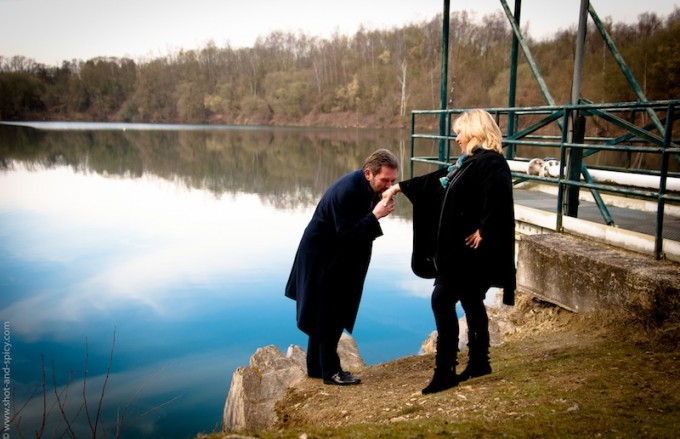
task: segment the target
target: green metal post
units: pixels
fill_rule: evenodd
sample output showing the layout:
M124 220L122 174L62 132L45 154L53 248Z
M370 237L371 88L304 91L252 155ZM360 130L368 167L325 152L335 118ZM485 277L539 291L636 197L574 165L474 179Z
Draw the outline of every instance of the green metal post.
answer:
M414 163L413 160L415 152L415 139L413 135L415 132L415 114L413 111L411 114L411 124L410 129L411 127L410 146L410 178L413 178Z
M571 97L571 104L578 105L580 97L580 90L584 49L588 14L589 0L581 0L577 36ZM569 180L579 182L582 168L583 150L578 148L571 148L567 150L567 175ZM565 213L567 216L578 217L578 208L580 187L571 185L567 187ZM572 126L572 130L569 136L570 143L583 143L585 136L585 118L578 111L574 116Z
M567 160L567 177L569 181L579 182L581 173L582 164L583 150L579 148L570 148ZM566 189L566 196L565 215L572 217L578 217L578 209L580 186L570 185ZM577 113L574 118L573 123L572 143L582 144L585 137L585 130L586 122L585 117Z
M510 77L508 107L512 108L515 107L516 103L517 67L518 57L518 46L519 44L517 36L513 33L511 53ZM515 134L515 116L514 112L508 112L507 137L510 138ZM520 25L521 5L521 0L515 0L514 16L514 20L518 29ZM515 157L516 145L511 144L506 147L506 151L505 155L507 159L511 159Z
M559 233L563 231L563 220L564 194L567 189L568 185L564 184L565 179L566 148L564 145L567 141L568 130L562 130L560 144L561 142L560 153L560 166L558 188L556 214L557 215L556 222L556 229ZM563 112L563 120L561 124L563 126L568 126L571 117L573 117L572 110L565 108Z
M444 111L447 107L448 52L449 30L450 0L444 0L443 11L442 35L441 62L440 97L440 108L442 111L439 116L439 136L443 137L439 139L438 158L441 162L448 161L446 144L447 145L448 141L442 138L447 135L447 118Z
M589 0L581 0L577 37L575 58L574 63L574 68L572 84L571 103L574 105L578 105L580 96L580 92L582 72L584 49L587 26L587 20L589 4Z
M654 254L656 260L661 259L663 250L663 222L665 206L665 199L663 198L666 192L666 182L668 174L669 162L669 153L665 151L662 155L662 162L661 173L659 183L659 194L656 223L655 244ZM674 106L669 104L667 109L663 148L666 149L670 147L672 138L672 131L674 116Z

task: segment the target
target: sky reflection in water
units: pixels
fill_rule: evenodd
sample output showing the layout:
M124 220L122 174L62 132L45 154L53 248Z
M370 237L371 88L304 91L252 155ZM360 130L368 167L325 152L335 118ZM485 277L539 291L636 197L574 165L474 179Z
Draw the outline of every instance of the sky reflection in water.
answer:
M168 405L135 420L126 437L186 437L220 428L221 414L232 373L239 366L246 365L257 347L274 344L284 351L290 343L306 346L306 338L295 327L293 302L282 295L298 241L314 207L278 209L257 194L236 192L219 195L145 174L137 179L75 171L65 166L38 169L15 162L0 177L0 317L11 324L13 364L12 373L18 401L24 401L35 386L40 384L40 357L43 353L49 377L53 369L56 381L63 386L73 371L72 395L81 383L84 361L88 360L88 389L96 393L105 373L115 331L115 342L112 373L106 396L109 427L117 409L126 406L131 397L139 392L130 406L130 418L166 401ZM415 353L434 326L429 305L431 281L417 279L410 271L411 223L391 216L381 221L386 236L377 239L354 334L364 359L371 365ZM41 402L36 400L25 409L24 427L37 420Z

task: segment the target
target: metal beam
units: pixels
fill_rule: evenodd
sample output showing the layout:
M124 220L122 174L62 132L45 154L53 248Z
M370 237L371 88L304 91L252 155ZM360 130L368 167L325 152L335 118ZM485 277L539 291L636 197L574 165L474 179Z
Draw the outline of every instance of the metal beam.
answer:
M517 36L513 33L510 61L510 79L508 105L510 107L515 107L516 103L517 69L518 57L518 46L519 44ZM507 126L507 137L510 138L514 136L516 128L515 125L515 116L513 112L508 115ZM514 20L518 30L520 26L521 6L521 0L515 0L514 16ZM513 143L506 146L506 159L512 159L515 155L516 147Z
M446 110L448 106L447 92L448 86L448 63L450 10L450 0L444 0L443 8L442 27L441 67L440 90L440 110ZM444 139L439 139L438 154L439 161L447 161L449 153L448 148L449 142ZM443 111L439 116L439 136L447 136L447 116Z
M630 85L637 96L639 101L643 102L647 102L647 98L631 72L607 31L604 25L592 5L591 3L589 6L589 12L595 24L603 39ZM661 136L664 136L664 129L659 119L651 108L647 108L647 112L651 120L653 121Z
M581 0L576 44L576 48L572 86L571 101L572 105L577 105L579 103L583 61L585 40L587 28L587 20L589 4L590 4L589 0Z
M513 14L510 10L506 0L500 0L502 6L509 21L518 44L521 47L525 57L538 83L540 89L548 105L552 106L556 105L554 99L550 93L546 84L531 53L531 52L522 35L518 25L514 18Z
M659 197L657 213L655 249L655 259L661 259L663 252L663 222L664 216L666 187L669 164L669 155L665 152L662 157L662 166L659 187ZM669 148L671 143L674 114L674 107L669 104L667 111L666 129L664 136L664 148Z

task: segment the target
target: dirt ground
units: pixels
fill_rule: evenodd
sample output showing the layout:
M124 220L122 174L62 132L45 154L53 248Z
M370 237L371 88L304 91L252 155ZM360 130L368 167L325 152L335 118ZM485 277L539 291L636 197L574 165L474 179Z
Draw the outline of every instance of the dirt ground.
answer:
M352 423L378 422L385 423L443 415L450 416L466 408L467 404L451 404L451 398L460 402L483 401L490 382L502 379L504 369L497 363L503 349L491 349L493 372L491 376L465 382L450 391L437 395L423 396L420 390L427 385L432 376L434 361L434 355L412 356L369 367L356 372L362 379L362 385L347 387L325 385L319 380L308 379L293 389L279 407L281 411L281 427L308 425L337 427ZM534 355L532 351L552 350L558 347L576 346L592 342L572 331L559 331L559 337L554 337L559 329L566 329L573 316L568 312L546 304L533 303L525 298L515 309L511 309L509 318L516 323L513 334L505 334L507 338L515 340L528 339L525 344L518 343L517 347L528 358ZM464 369L467 359L467 351L462 351L459 356L458 373ZM540 346L530 335L540 334Z
M645 424L657 424L653 436L662 437L680 427L680 355L677 349L677 326L670 325L654 333L644 333L632 323L613 319L611 315L577 315L546 303L523 297L503 315L492 314L491 319L507 319L514 324L512 333L506 333L503 345L491 349L493 374L467 381L450 390L432 395L422 395L420 391L430 380L434 362L433 355L413 356L356 371L363 381L361 385L349 387L326 386L318 380L308 379L291 391L279 407L279 433L289 430L304 431L310 427L331 429L330 437L345 434L337 429L355 425L372 425L371 431L391 432L396 436L410 436L404 424L420 425L419 431L427 431L432 420L437 420L434 433L445 431L464 432L465 428L480 424L492 429L495 422L501 431L509 434L505 420L535 418L539 426L535 427L530 419L519 433L539 427L552 418L556 434L576 427L575 433L617 435L615 429L624 426L624 416L637 426L619 432L625 436L629 433L645 434ZM464 351L460 356L459 372L465 367L468 354ZM598 413L602 423L594 423L590 417ZM564 422L574 426L560 425L560 415L566 415ZM543 416L547 416L544 422L538 422Z
M278 438L348 437L447 437L458 435L476 437L501 435L507 437L547 436L630 437L674 437L680 429L680 324L670 321L660 328L643 330L643 326L610 313L579 315L521 295L516 306L492 313L489 318L510 322L502 344L491 348L492 374L467 381L452 389L431 395L422 395L421 390L430 380L434 364L434 355L411 356L353 371L362 378L362 385L345 387L324 385L320 380L306 379L290 391L277 405L279 421L273 430L251 433L249 437ZM459 355L458 372L462 371L467 361L467 351Z

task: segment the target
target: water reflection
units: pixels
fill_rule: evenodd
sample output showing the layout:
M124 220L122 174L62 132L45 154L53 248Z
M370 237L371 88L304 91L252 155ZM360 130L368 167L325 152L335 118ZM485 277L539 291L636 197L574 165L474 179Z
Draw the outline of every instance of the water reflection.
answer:
M233 369L246 363L257 347L273 344L284 350L290 343L305 345L306 340L294 326L294 304L282 295L298 240L322 191L337 177L360 166L364 158L377 147L388 147L406 161L403 134L387 131L268 129L109 129L52 130L0 125L0 292L0 318L10 322L13 350L12 379L17 401L25 401L42 380L41 354L45 360L49 386L52 372L58 388L80 396L85 361L88 369L88 402L96 401L113 345L114 357L103 416L110 435L119 409L129 406L127 437L185 437L219 428L222 408ZM370 364L414 353L433 326L429 305L430 282L414 278L409 269L411 234L409 203L402 202L396 214L382 221L385 236L377 240L355 332L361 353ZM22 412L23 434L31 435L42 414L42 401L37 397ZM140 418L136 417L155 407L160 408ZM77 424L87 429L83 416ZM60 419L54 410L51 420Z
M147 173L172 181L180 181L189 187L208 190L218 196L224 193L241 192L256 193L277 207L295 207L300 204L315 204L319 196L332 181L349 170L359 167L363 159L375 149L382 147L389 148L399 156L405 167L408 163L407 132L391 130L365 130L272 128L194 129L182 130L175 126L152 130L140 129L56 130L34 129L17 126L2 126L0 130L0 157L6 168L8 157L47 167L65 165L79 171L138 178ZM118 124L104 126L100 124L94 127L118 127ZM51 124L36 125L51 128Z
M20 249L14 256L26 260L45 261L65 268L79 264L79 271L91 274L68 286L68 296L47 290L41 296L15 302L8 310L20 319L14 325L15 332L32 338L51 333L50 318L56 310L62 319L78 320L94 308L114 309L122 304L144 306L157 315L175 318L195 312L191 302L168 302L164 296L179 282L203 285L225 277L235 284L257 277L270 277L270 268L261 266L262 255L267 254L268 267L285 267L290 257L287 251L294 243L296 233L280 233L283 229L293 232L307 214L306 209L278 215L273 207L262 204L255 194L230 194L228 200L218 200L208 192L179 188L152 177L122 180L74 173L64 167L36 172L19 169L2 177L2 187L23 189L3 196L5 209L17 212L30 212L40 224L32 224L19 214L5 224L6 239ZM239 300L237 290L232 300ZM96 298L91 296L92 290L97 292ZM15 242L23 235L23 242ZM271 223L276 214L276 224Z

